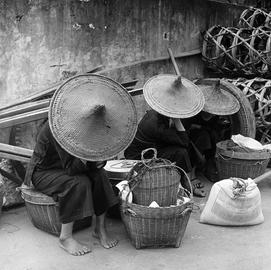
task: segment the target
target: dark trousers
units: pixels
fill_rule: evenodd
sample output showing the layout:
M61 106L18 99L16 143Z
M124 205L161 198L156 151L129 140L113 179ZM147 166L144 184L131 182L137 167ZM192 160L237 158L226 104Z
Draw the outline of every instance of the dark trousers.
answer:
M58 169L50 170L34 172L32 179L32 183L37 190L53 198L59 205L59 214L60 222L64 224L91 216L94 214L98 216L106 212L106 210L116 204L118 201L109 182L104 169L100 169L90 173L72 176L68 175L64 170Z

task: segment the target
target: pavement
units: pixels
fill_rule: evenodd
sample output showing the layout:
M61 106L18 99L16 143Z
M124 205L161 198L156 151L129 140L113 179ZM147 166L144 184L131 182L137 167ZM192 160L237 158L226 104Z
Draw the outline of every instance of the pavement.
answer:
M149 248L136 250L132 245L125 230L123 223L118 219L107 219L107 226L111 234L118 238L119 244L114 248L108 250L101 247L97 240L91 237L91 227L75 233L75 238L87 244L92 243L93 249L91 253L78 257L70 255L58 247L58 238L34 227L31 222L24 207L20 207L1 212L0 221L0 270L83 270L87 269L104 270L160 270L181 269L188 270L192 269L209 270L215 269L224 270L254 270L271 269L271 178L259 183L262 199L262 206L265 222L259 225L242 227L226 227L203 224L199 223L200 215L208 197L204 198L195 198L195 202L199 209L192 213L180 248L163 248L155 249ZM211 182L205 182L206 190L210 190Z

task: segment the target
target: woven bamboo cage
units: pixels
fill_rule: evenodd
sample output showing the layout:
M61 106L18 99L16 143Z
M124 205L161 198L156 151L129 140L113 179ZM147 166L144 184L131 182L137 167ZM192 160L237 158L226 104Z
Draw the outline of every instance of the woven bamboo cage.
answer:
M239 26L243 28L256 28L262 26L268 27L271 28L271 12L264 9L262 9L251 7L252 8L245 9L242 13L239 20Z
M229 27L217 26L213 26L205 33L204 37L202 53L203 59L206 62L207 66L215 71L231 76L251 76L257 75L263 77L271 77L271 30L265 27L261 27L254 29Z
M252 79L239 78L235 79L225 79L230 82L239 88L246 96L248 98L253 109L256 121L256 133L257 131L256 137L262 144L271 143L271 80L256 77Z

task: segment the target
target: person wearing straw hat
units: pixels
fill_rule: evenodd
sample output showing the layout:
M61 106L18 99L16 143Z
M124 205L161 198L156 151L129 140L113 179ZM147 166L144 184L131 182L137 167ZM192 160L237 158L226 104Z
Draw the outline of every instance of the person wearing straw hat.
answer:
M59 217L61 224L61 231L59 239L60 247L73 255L83 255L91 251L90 247L75 240L73 236L73 225L76 220L80 220L88 216L96 215L96 224L93 236L98 237L102 246L106 248L111 248L117 244L117 240L108 237L105 227L105 218L106 210L118 202L103 168L107 159L111 159L126 148L133 139L136 131L137 123L136 109L131 97L121 85L110 79L99 75L87 74L74 77L68 80L57 89L50 103L48 120L40 131L31 161L28 168L25 183L31 185L30 180L36 189L52 197L59 205Z
M195 116L203 109L204 103L204 97L202 92L197 85L185 78L175 75L164 74L151 77L144 85L143 90L144 98L152 110L147 111L139 123L137 132L135 138L129 147L125 150L124 154L127 159L140 159L142 150L149 148L156 148L158 157L164 158L176 163L176 165L182 168L188 173L192 183L194 195L204 197L205 193L200 182L194 174L194 167L201 162L199 154L195 146L190 140L187 132L183 124L183 119L189 118ZM190 157L192 152L196 152L194 160ZM181 183L187 188L189 186L185 183Z
M219 80L215 83L210 85L201 85L199 80L199 86L203 93L205 100L205 104L202 111L198 114L190 119L188 119L183 123L189 132L189 136L203 156L205 160L205 163L202 169L205 175L210 181L214 182L218 180L217 172L214 158L216 150L216 143L223 139L225 131L227 131L228 127L220 118L222 116L226 116L234 114L238 112L240 108L240 104L237 98L225 89Z

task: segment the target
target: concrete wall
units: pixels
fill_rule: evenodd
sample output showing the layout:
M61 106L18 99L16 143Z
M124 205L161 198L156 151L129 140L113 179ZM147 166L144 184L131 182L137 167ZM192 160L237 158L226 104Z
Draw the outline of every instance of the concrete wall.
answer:
M129 63L148 58L154 58L167 55L166 47L170 45L175 53L191 50L200 47L200 31L206 28L205 17L206 9L205 5L199 5L199 0L185 1L143 0L22 0L0 0L0 34L1 38L0 53L0 106L14 99L20 98L37 91L53 83L78 72L85 72L103 63L106 67Z
M235 25L240 14L244 8L205 0L43 0L0 0L0 106L13 102L30 94L38 92L54 83L77 73L86 72L99 65L103 65L108 68L147 59L153 59L168 56L167 47L170 46L175 55L188 51L201 48L202 32L214 24ZM155 64L148 63L138 64L133 67L104 72L107 75L120 82L126 81L130 79L139 79L137 87L141 87L146 79L158 73L174 72L172 65L168 60L154 62ZM203 65L200 55L178 59L179 66L183 75L191 79L203 77ZM146 107L142 97L136 97L136 104L141 115Z

